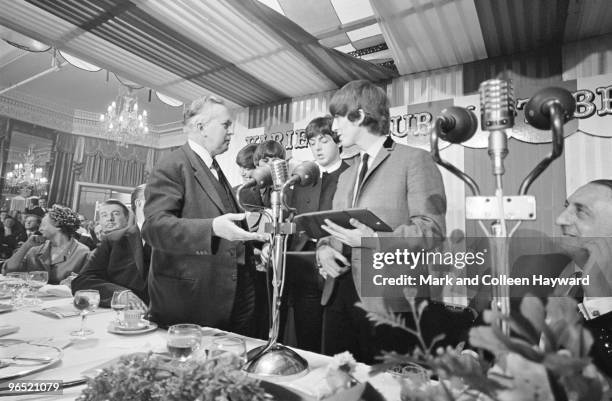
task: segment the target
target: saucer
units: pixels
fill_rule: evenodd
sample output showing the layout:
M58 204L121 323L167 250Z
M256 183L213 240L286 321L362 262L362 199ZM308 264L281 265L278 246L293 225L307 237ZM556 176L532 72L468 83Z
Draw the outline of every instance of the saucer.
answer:
M156 323L147 321L141 321L137 327L132 327L118 326L114 324L109 324L107 331L114 334L127 335L133 335L146 333L151 332L157 330L158 326Z

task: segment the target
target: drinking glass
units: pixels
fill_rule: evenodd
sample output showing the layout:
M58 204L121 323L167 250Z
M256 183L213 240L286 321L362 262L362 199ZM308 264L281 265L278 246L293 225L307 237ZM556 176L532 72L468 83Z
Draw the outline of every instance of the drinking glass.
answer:
M222 357L226 354L230 354L237 357L239 360L241 365L244 365L247 361L247 357L245 341L240 338L231 336L227 336L214 339L210 348L209 357L212 358Z
M81 311L81 325L79 330L75 330L70 333L72 336L83 337L93 334L93 330L85 328L85 320L88 313L96 310L99 304L101 294L96 290L80 290L75 293L73 301L74 306Z
M11 272L6 274L6 279L3 283L11 290L11 304L15 307L21 306L22 302L22 298L20 295L21 289L25 288L27 281L27 273L21 272Z
M111 307L116 313L115 325L119 326L123 325L123 321L121 318L121 312L127 308L128 302L129 293L125 289L120 291L114 291L111 301Z
M28 285L30 289L34 296L32 303L33 306L40 305L42 302L38 296L39 289L48 283L48 271L32 271L28 273Z
M169 352L174 359L183 362L190 358L193 352L200 348L202 339L202 334L200 326L193 324L178 324L172 326L168 329L167 346Z

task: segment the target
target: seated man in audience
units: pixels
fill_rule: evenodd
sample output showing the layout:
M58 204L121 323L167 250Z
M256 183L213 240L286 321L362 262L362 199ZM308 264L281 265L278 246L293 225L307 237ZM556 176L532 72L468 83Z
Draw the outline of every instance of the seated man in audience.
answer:
M42 219L42 218L34 214L31 214L26 217L24 224L26 231L27 238L29 238L33 235L41 235L40 231L39 230Z
M90 259L82 271L71 283L73 294L78 290L95 289L100 292L100 306L109 307L114 291L129 291L130 301L131 306L145 310L148 302L148 295L146 282L149 268L150 254L150 247L143 242L140 232L144 219L143 211L144 205L144 190L144 184L133 189L131 201L132 209L135 215L135 224L122 229L111 231L103 240L91 255ZM109 205L104 204L101 209L103 210Z
M608 375L612 375L612 308L612 180L603 179L592 181L577 189L566 201L566 207L557 218L556 224L560 226L563 236L561 243L562 253L522 256L513 264L512 277L530 277L534 274L540 274L546 277L589 277L589 286L557 286L549 291L542 287L513 286L510 291L513 298L513 310L517 308L521 297L529 293L542 297L551 296L570 296L580 302L579 308L595 341L591 351L595 364Z
M69 208L57 205L53 206L43 218L40 228L42 236L34 235L29 238L6 263L6 271L31 271L44 270L49 273L49 284L58 284L72 274L80 272L88 258L89 254L87 247L75 240L74 236L80 224L77 214Z
M41 218L45 215L46 211L42 209L39 205L39 199L37 198L32 198L30 202L31 202L31 206L29 209L25 209L27 214L35 215Z
M99 212L99 223L104 236L114 231L122 229L128 226L128 222L130 216L128 208L120 201L115 199L109 199L101 205Z

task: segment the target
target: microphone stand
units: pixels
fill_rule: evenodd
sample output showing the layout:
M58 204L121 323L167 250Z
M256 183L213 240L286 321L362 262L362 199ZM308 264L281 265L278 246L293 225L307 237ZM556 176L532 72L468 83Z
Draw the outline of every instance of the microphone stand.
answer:
M550 100L542 105L539 111L549 119L552 132L552 152L539 163L522 181L517 196L504 196L502 191L503 159L505 155L500 150L506 150L507 135L501 130L491 132L489 138L489 153L493 160L494 172L496 180L496 194L493 198L480 195L480 190L473 178L440 157L439 148L439 137L444 137L445 129L455 129L444 126L449 122L441 116L437 118L430 137L431 153L433 160L463 181L470 189L474 196L466 197L466 220L477 220L486 237L488 237L493 252L492 276L509 275L509 260L508 253L510 239L523 220L536 220L536 206L535 197L526 195L529 188L533 182L563 151L563 126L573 114L573 106L568 106L569 100L563 98L572 94L563 94L558 90L544 89L540 94L560 97L562 101ZM502 317L510 315L510 293L508 284L493 287L492 310L501 314L502 318L497 320L497 324L505 335L510 335L510 328L507 320ZM497 219L496 226L491 234L485 226L482 220ZM510 232L506 232L506 220L518 220ZM536 128L547 129L546 122L539 125L532 123ZM512 204L512 210L504 210L504 204ZM544 107L547 112L541 112Z
M270 250L270 261L272 265L273 276L272 281L273 294L270 309L271 316L268 342L264 345L250 350L247 355L247 362L243 369L248 372L256 375L273 377L305 374L308 370L308 364L306 360L290 348L278 343L280 324L280 311L285 281L286 253L287 237L291 234L295 233L296 229L291 214L285 222L284 213L284 192L288 182L281 187L273 190L271 194L271 213L267 214L270 218L271 223L266 223L266 231L272 235Z

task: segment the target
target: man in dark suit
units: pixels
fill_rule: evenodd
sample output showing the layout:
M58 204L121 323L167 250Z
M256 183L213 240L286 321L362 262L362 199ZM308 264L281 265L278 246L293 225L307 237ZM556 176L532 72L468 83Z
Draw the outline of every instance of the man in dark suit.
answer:
M338 132L342 146L356 145L360 152L352 164L340 177L333 201L333 209L368 208L393 229L392 237L403 237L402 244L410 243L415 250L430 249L443 239L445 232L446 199L441 174L429 154L422 150L396 143L388 136L390 120L388 98L381 88L367 81L352 81L336 92L330 103L330 112L334 117L333 129ZM372 266L362 266L362 237L383 236L357 220L350 221L354 229L343 228L328 220L323 228L332 235L320 240L317 247L317 258L322 275L335 277L338 282L325 311L323 347L325 353L332 354L348 350L360 361L372 363L381 350L407 351L416 341L398 330L380 326L376 327L368 320L364 311L354 306L356 302L362 301L368 309L384 307L398 312L410 309L405 300L398 298L375 298L362 296L361 273Z
M248 232L243 222L245 215L239 209L231 187L214 157L227 151L232 134L230 112L223 102L210 96L193 102L184 115L184 129L189 142L159 161L152 173L146 190L145 219L142 235L153 250L149 278L150 318L163 326L179 323L193 323L232 331L243 334L250 334L250 322L253 309L253 276L252 247L243 241L266 240L266 235Z
M100 291L100 307L109 307L114 291L129 291L129 301L131 307L146 310L148 302L147 281L151 252L149 246L143 243L140 230L144 221L143 211L144 203L144 192L145 184L135 187L131 197L131 204L132 210L135 215L135 223L124 228L112 231L108 234L93 252L85 266L78 276L72 280L71 285L73 295L77 290L94 289ZM110 206L103 203L102 209ZM117 204L112 203L113 208Z
M340 157L341 148L340 141L337 134L331 130L333 119L330 115L313 119L307 126L305 132L311 152L320 169L320 178L314 187L295 187L292 192L287 194L289 205L296 208L298 214L316 211L330 210L340 174L350 167ZM287 259L284 307L288 307L288 302L292 303L297 343L298 348L321 353L322 320L323 308L321 304L322 284L322 278L318 273L314 259L303 255L302 256L288 255ZM291 238L290 251L313 252L316 248L315 242L297 227L297 234Z
M511 288L513 299L513 309L516 310L521 298L528 293L544 298L548 296L571 296L579 302L579 309L585 321L585 325L591 332L595 341L590 352L596 365L608 375L612 377L612 180L602 179L592 181L576 190L567 200L566 207L557 218L556 223L560 226L563 236L561 240L562 253L539 255L529 255L518 258L513 267L512 276L517 277L530 277L534 274L540 274L546 277L589 277L589 284L581 286L533 286L526 288L522 286L515 286Z

